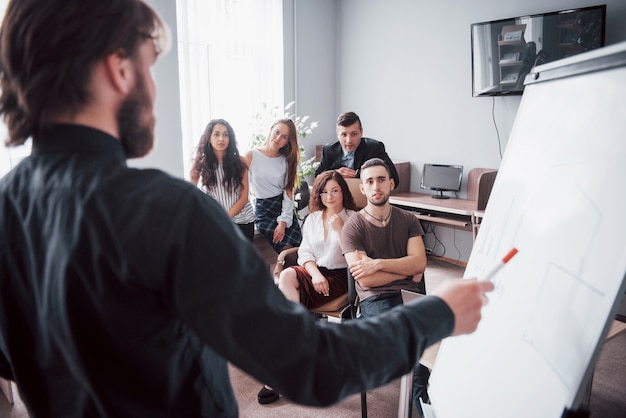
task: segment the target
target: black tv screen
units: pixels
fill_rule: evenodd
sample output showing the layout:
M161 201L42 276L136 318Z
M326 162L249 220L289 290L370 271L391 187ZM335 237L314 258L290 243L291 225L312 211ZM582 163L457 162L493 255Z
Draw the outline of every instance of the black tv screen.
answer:
M525 77L534 66L564 58L605 46L606 5L594 6L477 23L471 24L472 80L472 97L507 95L522 95Z
M435 198L445 199L449 197L443 194L444 191L455 192L459 192L461 188L463 170L463 166L459 165L431 164L425 163L423 168L420 186L422 188L440 192L436 195L432 195Z

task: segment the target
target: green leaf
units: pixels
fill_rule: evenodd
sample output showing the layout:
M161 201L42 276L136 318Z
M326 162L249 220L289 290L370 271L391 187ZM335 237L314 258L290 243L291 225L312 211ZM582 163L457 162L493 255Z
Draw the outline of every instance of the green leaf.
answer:
M253 126L261 132L254 132L250 139L248 148L259 148L267 139L265 131L276 119L288 118L293 120L296 127L299 139L300 161L298 173L299 183L303 178L314 176L315 171L319 165L319 162L315 162L313 157L305 160L305 150L300 141L305 139L307 135L312 133L314 129L318 127L318 121L309 122L310 116L292 114L288 111L295 106L295 101L291 101L282 109L278 106L274 106L269 110L267 103L262 103L262 111L255 113Z

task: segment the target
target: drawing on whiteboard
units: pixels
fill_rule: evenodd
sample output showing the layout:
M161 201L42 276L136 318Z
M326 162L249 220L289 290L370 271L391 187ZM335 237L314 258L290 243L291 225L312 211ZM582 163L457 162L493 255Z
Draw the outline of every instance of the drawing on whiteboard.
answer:
M621 58L626 51L626 44L607 51L606 56L580 59L580 65L543 71L540 78L526 87L506 151L463 277L480 277L507 250L516 246L520 253L492 278L497 290L488 295L489 303L482 309L483 318L474 334L445 339L442 343L429 383L430 404L439 418L526 416L559 417L566 411L580 409L585 399L586 379L601 348L602 337L608 329L611 313L626 287L626 254L622 235L626 228L626 199L617 191L622 189L626 147L616 121L626 108L622 99L626 94L626 68ZM586 71L590 64L599 65L608 57L616 58L611 63L620 62L619 67L602 66L608 71ZM611 92L609 98L593 93L601 90ZM584 103L577 99L582 92L589 92Z
M580 360L592 349L595 342L577 332L581 327L586 328L597 320L586 307L600 303L604 295L601 291L592 287L578 277L551 263L546 270L537 302L532 306L532 315L522 336L523 340L535 349L548 365L559 377L565 386L571 389L576 385L577 371ZM554 344L554 339L558 339L561 344Z

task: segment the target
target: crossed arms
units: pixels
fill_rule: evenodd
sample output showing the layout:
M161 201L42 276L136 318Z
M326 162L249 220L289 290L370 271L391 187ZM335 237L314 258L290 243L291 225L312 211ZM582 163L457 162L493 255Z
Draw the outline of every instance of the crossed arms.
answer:
M357 250L352 252L346 253L345 256L349 268L356 281L363 287L374 287L386 285L394 281L408 277L413 275L413 281L419 282L426 267L426 258L423 240L421 236L410 237L407 243L407 255L399 258L381 259L372 259L365 252Z

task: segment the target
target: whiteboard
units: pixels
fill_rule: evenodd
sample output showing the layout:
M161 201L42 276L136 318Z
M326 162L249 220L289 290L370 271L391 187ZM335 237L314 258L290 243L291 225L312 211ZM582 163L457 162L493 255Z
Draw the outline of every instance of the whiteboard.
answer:
M444 339L431 376L429 391L432 407L437 418L561 417L565 409L577 409L581 386L586 373L595 360L619 298L623 292L626 269L626 56L626 42L614 46L539 67L529 77L503 161L498 173L464 277L478 277L515 246L520 251L493 279L496 287L483 311L483 318L475 334Z

